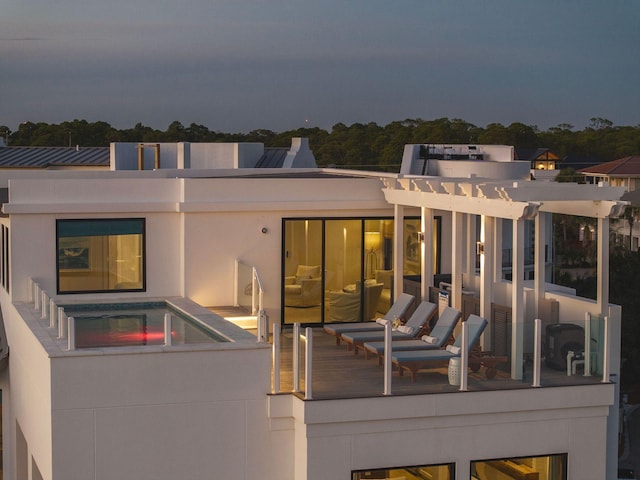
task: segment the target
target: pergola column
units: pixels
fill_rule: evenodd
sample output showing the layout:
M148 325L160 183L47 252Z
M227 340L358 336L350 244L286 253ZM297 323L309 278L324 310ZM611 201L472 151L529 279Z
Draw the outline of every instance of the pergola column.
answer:
M484 252L480 256L480 315L489 321L482 337L481 344L483 350L491 350L490 340L491 336L491 304L493 299L494 257L494 234L495 218L483 215L481 218L480 243L483 247Z
M493 278L494 282L499 283L502 281L502 267L503 269L502 261L503 257L502 252L502 225L503 219L501 218L494 217L493 228Z
M466 230L467 244L469 247L464 250L466 263L465 272L469 277L469 281L473 281L475 275L476 263L476 253L471 246L476 245L476 216L471 214L465 214L465 220L466 218L465 226Z
M452 277L451 300L451 306L456 309L462 310L462 288L463 246L464 237L463 230L462 213L453 211L452 214Z
M429 299L429 289L433 284L434 273L433 242L433 225L434 221L433 210L425 207L421 207L421 231L423 235L423 239L421 243L421 256L422 260L421 267L421 299Z
M540 303L545 297L546 267L546 259L545 255L547 214L540 211L535 218L535 236L534 269L534 276L535 310L536 308L535 317L539 318Z
M597 245L597 268L598 272L597 279L597 302L598 310L601 315L608 315L609 293L609 237L610 221L607 216L606 218L598 218Z
M513 241L512 272L512 316L511 361L511 374L513 379L521 380L523 372L523 355L524 321L524 219L513 219Z

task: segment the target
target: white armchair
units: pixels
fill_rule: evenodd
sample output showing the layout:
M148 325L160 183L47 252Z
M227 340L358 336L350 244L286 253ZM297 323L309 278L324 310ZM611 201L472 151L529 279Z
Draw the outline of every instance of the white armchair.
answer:
M353 290L344 291L333 291L328 293L328 317L330 322L354 322L358 321L360 317L361 301L361 283L357 282ZM377 283L373 280L369 280L365 283L364 302L364 321L371 320L376 314L377 307L383 287L383 283Z
M295 276L289 276L285 277L285 306L292 307L304 307L319 306L321 303L321 266L316 266L298 265Z

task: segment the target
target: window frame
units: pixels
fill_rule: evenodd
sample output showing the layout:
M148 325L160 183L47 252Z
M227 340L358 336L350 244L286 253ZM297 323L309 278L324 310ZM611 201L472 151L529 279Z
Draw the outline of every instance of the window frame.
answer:
M112 293L133 292L146 292L146 218L142 217L118 217L116 218L85 218L63 219L56 219L56 235L55 248L56 270L56 291L58 295L79 294ZM61 225L75 223L81 223L84 222L110 223L127 222L140 222L140 232L135 234L142 235L141 246L141 271L142 283L141 288L109 289L83 290L60 290L60 259L59 255L60 235L60 229ZM106 236L104 235L94 235L96 236Z

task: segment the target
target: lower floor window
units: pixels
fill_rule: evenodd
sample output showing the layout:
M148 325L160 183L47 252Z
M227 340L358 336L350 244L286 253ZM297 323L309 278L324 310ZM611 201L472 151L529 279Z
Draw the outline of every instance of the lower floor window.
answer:
M102 292L119 291L143 291L145 287L145 219L73 219L57 221L57 267L58 293Z
M430 465L406 467L399 467L386 469L366 470L352 472L352 480L379 479L413 480L420 479L447 480L451 480L455 478L454 464L443 464L441 465Z
M530 479L563 480L567 479L566 472L567 458L566 454L529 457L522 457L502 459L477 461L471 463L471 478L475 480L488 480L519 479L526 480Z

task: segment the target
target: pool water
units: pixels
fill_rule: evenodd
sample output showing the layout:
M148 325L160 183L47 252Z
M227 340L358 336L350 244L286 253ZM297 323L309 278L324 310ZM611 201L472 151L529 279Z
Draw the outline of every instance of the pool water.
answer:
M63 305L66 315L75 318L75 342L76 348L90 348L124 346L164 345L164 317L167 312L172 315L171 332L171 345L214 343L226 342L226 339L198 321L172 308L164 302L152 303Z

